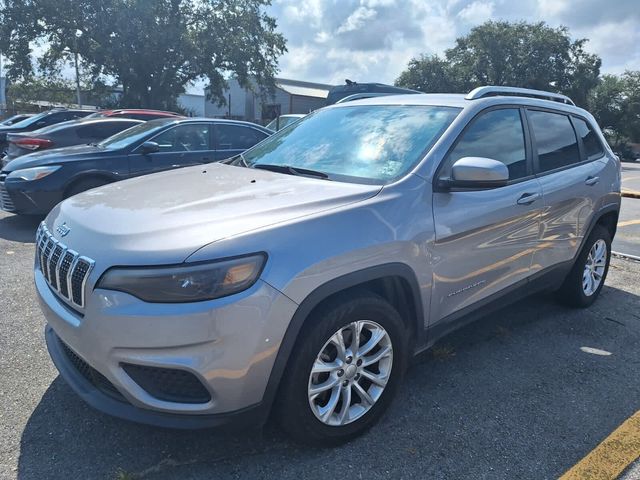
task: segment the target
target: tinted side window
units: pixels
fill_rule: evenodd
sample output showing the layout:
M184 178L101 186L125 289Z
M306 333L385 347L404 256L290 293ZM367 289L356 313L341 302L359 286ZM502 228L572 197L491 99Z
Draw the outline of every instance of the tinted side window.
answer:
M576 163L580 162L580 158L576 136L568 116L554 113L538 111L529 111L528 114L536 142L539 164L539 170L543 172L559 168Z
M205 124L189 124L185 125L180 125L170 129L158 135L151 140L159 144L160 152L182 152L210 150L209 133L209 126Z
M527 176L527 166L524 133L520 114L518 109L500 109L490 111L475 119L462 135L449 156L442 176L449 177L452 164L464 157L485 157L500 161L508 167L510 181Z
M215 126L215 146L216 150L223 150L240 149L245 150L253 146L263 140L268 135L253 128L234 125L227 125L219 124Z
M587 160L591 160L599 158L604 155L604 149L596 133L586 121L574 117L574 123L578 134L581 138L586 154Z
M82 139L102 139L107 138L133 126L137 124L133 123L129 124L128 123L116 122L114 123L103 123L84 126L77 129L77 136Z

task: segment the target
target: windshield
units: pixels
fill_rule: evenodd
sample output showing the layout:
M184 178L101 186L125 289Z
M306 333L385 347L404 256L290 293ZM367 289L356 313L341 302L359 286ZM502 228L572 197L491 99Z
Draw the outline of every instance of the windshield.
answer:
M137 142L157 130L161 129L171 121L161 119L159 120L155 120L140 124L116 134L108 138L97 144L100 147L114 150L127 147Z
M85 117L85 118L90 119L102 118L106 118L106 115L102 112L95 112L97 113L93 113Z
M459 108L436 106L401 106L387 105L377 106L364 105L320 110L300 120L286 129L278 132L243 154L247 166L269 165L284 166L321 172L331 179L367 183L387 183L402 176L416 165L458 114Z
M47 116L49 113L47 110L46 112L42 112L38 114L31 116L11 125L11 127L21 128L30 126L31 125L41 119Z

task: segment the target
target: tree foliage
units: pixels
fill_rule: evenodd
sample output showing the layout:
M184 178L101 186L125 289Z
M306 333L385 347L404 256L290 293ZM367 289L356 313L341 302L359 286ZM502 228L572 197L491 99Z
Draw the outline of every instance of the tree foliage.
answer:
M201 79L208 80L210 98L223 102L222 93L225 86L225 75L234 74L242 85L267 90L272 87L279 56L286 51L285 40L278 31L275 20L263 11L269 0L0 0L0 49L10 60L8 72L11 79L27 79L35 73L31 55L35 44L44 49L37 62L38 71L56 73L73 52L79 52L83 67L95 78L113 78L123 89L123 106L175 109L177 97L188 83Z
M454 47L445 51L444 57L424 55L411 60L407 68L396 81L397 85L429 92L466 92L478 86L487 85L513 86L555 91L568 94L580 105L586 105L586 93L597 84L601 60L597 55L587 53L584 49L586 39L572 41L566 27L552 28L542 22L533 24L522 22L515 23L489 21L472 29L468 35L458 38Z
M609 138L613 146L617 147L627 141L640 142L640 71L627 71L622 76L604 75L598 85L590 91L588 99L589 109Z

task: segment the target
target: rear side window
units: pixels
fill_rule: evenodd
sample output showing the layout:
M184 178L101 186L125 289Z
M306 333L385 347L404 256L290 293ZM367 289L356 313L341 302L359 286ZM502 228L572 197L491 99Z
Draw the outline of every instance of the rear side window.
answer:
M537 149L539 168L540 173L564 167L581 162L578 146L577 139L570 120L568 116L561 114L539 111L529 111L528 114L534 136Z
M442 177L450 177L452 164L461 158L466 157L484 157L500 161L508 167L510 180L515 180L527 176L527 165L524 134L519 109L508 108L489 111L476 118L464 132L449 156Z
M266 138L267 134L250 127L246 127L234 125L229 125L219 124L215 126L215 150L233 150L240 149L245 150L253 146Z
M578 136L580 136L584 147L587 161L599 158L604 155L604 149L596 133L586 121L574 117L574 122Z
M104 122L98 124L88 125L78 128L77 132L77 136L82 139L104 139L116 134L137 124L135 123L130 123L118 122L108 123Z

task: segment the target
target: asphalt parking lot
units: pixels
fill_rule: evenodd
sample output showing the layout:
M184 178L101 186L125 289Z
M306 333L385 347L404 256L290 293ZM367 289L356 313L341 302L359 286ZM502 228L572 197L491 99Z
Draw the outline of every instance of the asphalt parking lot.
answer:
M165 479L244 478L330 478L537 479L556 478L580 460L640 407L640 263L614 258L602 296L590 310L575 311L560 307L547 295L536 296L482 319L447 338L412 367L390 412L380 424L363 437L341 448L316 450L292 444L271 425L264 430L227 435L206 431L170 431L132 424L100 414L84 404L57 375L44 346L43 319L37 307L31 277L33 234L38 221L0 213L0 478L40 479L47 478ZM625 480L640 479L640 469L628 468ZM582 351L582 346L604 350L612 355L598 355Z

